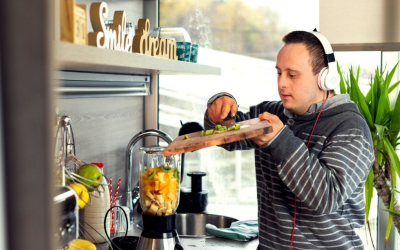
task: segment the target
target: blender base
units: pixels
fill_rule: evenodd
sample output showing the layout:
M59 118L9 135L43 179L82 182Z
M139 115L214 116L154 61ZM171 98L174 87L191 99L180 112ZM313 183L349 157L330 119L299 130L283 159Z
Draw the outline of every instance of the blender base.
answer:
M138 250L183 250L183 248L180 243L179 241L179 237L177 235L172 238L163 238L161 239L147 238L143 236L140 237L137 247Z
M167 216L154 216L142 214L142 226L143 230L139 239L137 247L138 250L184 250L180 243L178 235L176 231L176 214L171 215Z

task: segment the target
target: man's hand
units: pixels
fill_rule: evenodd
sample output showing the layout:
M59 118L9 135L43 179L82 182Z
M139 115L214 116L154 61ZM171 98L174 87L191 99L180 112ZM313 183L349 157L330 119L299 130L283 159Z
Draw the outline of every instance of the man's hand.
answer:
M272 132L267 134L262 135L251 139L253 140L253 141L260 146L261 146L267 143L279 133L284 126L284 125L278 116L266 112L263 113L259 115L260 120L267 120L272 126Z
M227 96L222 96L214 101L208 110L208 114L212 121L216 124L222 122L228 115L230 111L233 116L235 116L238 110L238 107L233 99Z

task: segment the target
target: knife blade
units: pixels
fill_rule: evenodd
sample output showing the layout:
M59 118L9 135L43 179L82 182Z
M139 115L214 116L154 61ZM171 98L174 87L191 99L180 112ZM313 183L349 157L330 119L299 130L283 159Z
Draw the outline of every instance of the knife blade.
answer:
M223 126L226 126L227 128L231 127L236 124L234 117L234 115L233 117L230 111L226 118L222 121L219 123Z

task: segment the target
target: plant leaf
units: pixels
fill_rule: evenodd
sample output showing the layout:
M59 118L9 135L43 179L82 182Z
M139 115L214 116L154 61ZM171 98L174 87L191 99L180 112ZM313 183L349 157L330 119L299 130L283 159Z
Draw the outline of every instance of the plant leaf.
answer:
M385 81L388 89L390 84L390 83L395 72L398 65L398 63L396 63L396 64L393 68L389 74L388 76L387 74Z
M393 176L392 181L393 184L392 189L393 190L395 189L397 184L396 183L397 180L396 175L395 167L392 167L392 165L390 170L391 172L391 176Z
M356 79L354 79L354 75L351 74L350 76L352 84L351 83L352 92L355 92L356 96L357 94L358 104L360 111L366 120L367 123L371 130L374 128L373 120L372 119L371 114L370 112L364 96L360 90Z
M343 80L345 81L347 88L346 87L347 91L347 94L350 94L350 89L351 91L349 82L348 78Z
M390 213L389 212L388 221L385 237L385 247L386 249L386 244L390 234L391 224L392 226L392 219L393 215L394 214ZM391 193L390 210L393 211L394 197L394 192L391 192ZM396 178L392 178L392 180L394 179Z
M396 114L392 116L389 127L392 130L397 130L397 132L395 131L392 132L390 137L391 139L392 144L394 144L396 141L397 137L399 133L400 127L400 93L397 97L396 101L392 114Z
M394 167L395 170L398 176L400 177L400 161L398 157L398 156L394 150L387 137L385 137L383 138L384 146L391 160L392 166L390 167Z
M371 80L370 84L371 88L368 92L366 96L366 99L369 103L371 100L372 90L375 85L376 88L375 84L377 81L378 83L377 78L379 74L379 73L376 69L375 72L374 80L372 80L372 74L371 76Z
M387 112L383 118L382 117L381 124L383 126L388 127L390 122L392 118L392 111L388 111L390 112Z
M395 215L400 216L400 213L390 210L386 209L381 209L388 212L391 214Z
M385 128L386 127L381 125L375 124L373 125L375 125L377 134L379 139L382 140L384 135Z
M388 92L389 93L391 93L400 83L400 81L399 81L395 83L389 87Z
M388 97L387 88L386 84L383 83L381 87L380 95L379 97L378 104L375 121L376 124L381 124L381 120L385 112L385 108L387 107L387 101Z
M342 75L340 67L338 63L337 64L337 70L340 76L340 93L342 94L346 94L347 92L346 88L344 84L344 82L343 75Z
M372 75L371 78L371 87L367 95L370 94L371 110L371 114L373 121L375 121L376 115L376 95L374 85L376 84L375 81L372 81ZM366 96L366 98L368 102L368 98Z
M371 168L365 182L365 197L366 215L366 222L370 221L369 220L369 217L370 207L373 195L373 184L374 176L373 169Z
M356 86L358 84L355 79L352 68L350 70L350 91L349 95L351 100L358 105L358 100Z

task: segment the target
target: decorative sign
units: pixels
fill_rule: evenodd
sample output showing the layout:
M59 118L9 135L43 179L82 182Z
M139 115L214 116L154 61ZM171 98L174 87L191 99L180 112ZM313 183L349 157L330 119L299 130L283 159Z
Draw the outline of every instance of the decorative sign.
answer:
M97 46L99 48L122 51L132 52L132 37L129 37L126 33L126 16L125 11L115 11L113 19L113 24L109 27L105 26L104 18L108 16L108 5L104 2L99 3L95 3L91 4L90 9L90 18L94 32L89 33L89 45Z
M86 9L86 5L82 4L78 5L75 4L75 0L60 0L61 30L61 40L75 43L80 44L88 44L87 25Z
M176 41L174 40L162 38L152 37L148 36L149 31L150 27L150 21L147 19L139 19L138 24L138 29L136 29L134 38L133 39L133 44L132 48L133 52L154 56L172 59L177 60L178 58L176 54Z
M92 3L90 7L90 18L94 32L89 33L89 45L95 46L100 48L138 53L177 60L176 51L176 42L173 40L148 36L150 27L150 21L147 19L139 19L138 24L138 29L136 29L134 38L126 33L126 16L125 11L118 11L114 12L113 23L110 27L106 27L104 20L108 15L108 5L104 2L98 2L96 3Z

